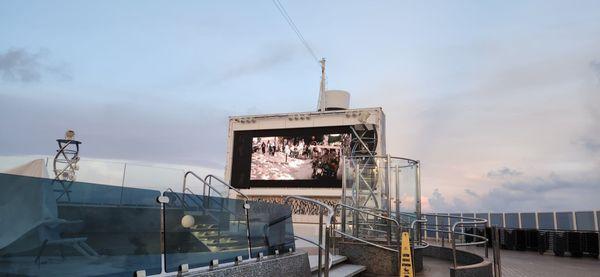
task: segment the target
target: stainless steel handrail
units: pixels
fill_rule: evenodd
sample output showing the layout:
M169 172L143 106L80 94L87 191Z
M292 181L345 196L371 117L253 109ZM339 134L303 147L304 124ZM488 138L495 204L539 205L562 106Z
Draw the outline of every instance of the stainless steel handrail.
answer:
M324 246L318 244L318 243L306 238L296 235L294 235L294 238L302 240L312 244L326 251L326 250L324 247ZM330 256L329 261L328 267L331 268L332 266L333 260L331 257L331 252L330 254L328 250L326 254Z
M250 209L250 205L248 203L249 198L238 190L233 187L217 177L213 175L208 175L203 179L192 171L187 171L184 175L183 181L182 194L182 198L186 197L185 196L185 192L190 190L186 188L187 180L187 176L191 174L191 175L195 177L203 183L203 196L206 196L206 187L209 186L208 193L208 197L210 197L210 191L211 189L217 193L222 199L223 196L216 188L211 185L210 181L213 178L217 180L229 188L233 189L245 198L244 203L244 210L246 221L246 232L248 244L248 256L251 257L251 250L252 246L251 246L249 217L248 210ZM222 210L223 209L223 205L221 205ZM206 179L210 180L207 182Z
M317 200L305 197L299 196L287 196L284 200L284 205L288 204L289 200L293 199L308 202L313 204L319 206L319 245L323 244L323 225L325 222L325 228L324 249L327 253L325 256L325 264L327 264L323 273L325 277L329 277L329 270L332 264L329 253L330 245L330 239L332 231L332 227L333 219L335 212L332 207ZM323 264L322 261L322 252L323 248L318 247L318 271L317 275L320 277L322 273ZM323 220L323 209L327 209L327 217L324 223Z
M191 174L191 175L195 177L203 183L203 194L205 197L206 193L206 186L208 186L209 187L208 196L210 196L210 190L212 187L212 190L216 192L220 197L223 197L223 195L214 187L192 171L188 171L184 174L182 191L185 195L186 188L187 176Z
M417 248L416 245L419 245L419 248L424 248L428 246L428 244L421 239L420 238L420 233L419 235L419 239L417 239L417 232L415 227L416 223L427 223L427 219L423 217L420 219L416 219L411 222L410 227L413 233L413 238L412 242L413 248Z
M356 156L346 157L349 158L383 158L387 159L389 157L384 155L354 155ZM410 162L414 164L418 164L421 163L417 160L396 156L389 156L391 158L394 159L402 160Z
M210 180L214 179L218 181L223 185L227 186L230 190L233 190L240 195L246 200L250 200L249 199L246 195L236 188L231 185L220 178L211 174L209 174L205 177L204 181L206 181L210 184L211 184ZM207 180L208 178L208 182Z
M454 268L458 267L457 266L456 247L457 247L456 240L456 227L460 225L460 226L464 226L470 224L476 226L479 224L487 224L487 220L485 219L479 219L472 221L468 222L460 221L462 222L457 222L452 225L451 232L452 244L453 258ZM482 242L485 243L485 248L486 256L487 258L488 247L487 249L488 243L488 239L484 237ZM466 243L458 244L458 246L475 245L480 244L482 243L478 242L476 243ZM472 237L474 237L483 238L480 236L476 236L476 235Z
M378 214L362 209L350 206L345 204L339 203L334 206L333 211L337 211L337 208L340 207L348 208L349 209L364 213L387 220L393 222L397 224L397 226L400 226L400 223L394 218L389 217Z
M436 218L436 224L433 225L437 227L442 226L450 230L432 229L426 227L425 231L428 231L440 233L450 234L452 242L453 263L454 269L459 265L457 264L456 249L457 247L478 245L485 244L485 257L488 258L488 240L485 234L481 236L475 234L471 234L464 232L457 232L456 228L459 226L471 225L475 227L479 225L487 225L488 220L483 218L469 217L460 216L456 215L432 214L423 213L422 215ZM461 221L456 222L451 225L437 225L437 217L458 219ZM471 237L475 239L480 239L480 241L467 242L459 243L456 242L456 235L460 235L467 236ZM444 241L442 238L442 247ZM485 233L485 227L484 230Z
M369 245L397 253L398 255L398 261L400 261L401 249L401 238L400 234L402 226L395 218L390 217L378 214L362 209L350 206L342 203L339 203L334 206L334 212L338 210L339 207L356 211L357 212L362 213L383 219L396 224L397 233L396 237L397 241L397 249L390 248L367 240L358 237L353 235L348 234L342 231L339 231L334 228L334 232L340 234L341 236L345 236L363 243L369 244ZM391 246L391 232L387 232L387 241ZM355 221L354 224L358 224ZM353 228L357 228L356 226Z
M397 249L389 248L370 241L359 238L354 236L335 229L332 231L339 234L350 238L379 248L394 252L399 253L399 250Z
M285 203L286 205L289 200L290 199L294 199L309 202L327 209L328 211L327 220L325 223L329 225L330 224L332 223L332 220L335 213L333 208L332 207L317 200L310 198L299 196L287 196L284 200L284 205Z

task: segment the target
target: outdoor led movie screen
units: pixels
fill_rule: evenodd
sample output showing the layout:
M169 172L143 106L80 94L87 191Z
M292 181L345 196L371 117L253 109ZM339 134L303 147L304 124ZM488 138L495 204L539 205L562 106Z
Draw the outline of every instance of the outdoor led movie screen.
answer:
M240 131L234 133L234 143L232 161L232 184L241 188L260 187L341 187L342 172L341 167L341 157L348 149L350 142L350 135L347 127L319 127L317 128L303 128L272 130Z

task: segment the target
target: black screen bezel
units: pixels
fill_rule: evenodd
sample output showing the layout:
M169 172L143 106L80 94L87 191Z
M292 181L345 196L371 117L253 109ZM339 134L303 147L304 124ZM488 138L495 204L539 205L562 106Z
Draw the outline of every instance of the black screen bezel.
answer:
M231 155L232 166L230 183L237 188L247 189L255 187L272 188L282 188L287 187L300 188L341 188L342 183L342 179L306 180L250 180L250 174L252 147L252 138L257 137L282 136L303 136L308 134L317 136L328 134L351 134L350 126L330 126L328 127L292 128L282 129L252 130L234 131L233 146Z

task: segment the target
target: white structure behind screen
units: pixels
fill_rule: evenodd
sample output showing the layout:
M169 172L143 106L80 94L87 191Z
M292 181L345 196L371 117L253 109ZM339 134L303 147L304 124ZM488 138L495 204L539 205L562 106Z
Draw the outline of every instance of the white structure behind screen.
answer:
M365 108L361 109L332 110L321 112L309 112L243 116L233 116L229 118L227 153L227 160L225 176L226 180L235 186L237 181L232 180L232 173L234 160L239 157L234 157L234 140L236 132L243 131L255 131L296 129L301 128L305 129L329 127L336 128L347 127L346 136L354 137L367 130L375 131L376 137L374 149L378 155L385 155L385 116L381 108ZM309 186L297 186L295 187L285 187L269 188L265 187L244 189L244 193L248 195L282 196L287 195L321 196L340 197L341 188L317 188ZM342 143L330 143L320 141L320 148L328 148L332 156L341 152L340 148ZM342 90L337 99L329 100L330 104L337 105L341 108L349 102ZM265 140L267 156L269 147L275 140L282 141L287 138L268 136L257 136ZM256 150L262 153L262 143L259 143ZM292 175L287 175L279 178L284 180ZM252 142L256 144L258 138L254 137ZM332 132L328 134L337 134L340 132ZM271 159L278 158L274 154ZM308 176L310 173L302 173ZM254 176L259 179L262 177Z

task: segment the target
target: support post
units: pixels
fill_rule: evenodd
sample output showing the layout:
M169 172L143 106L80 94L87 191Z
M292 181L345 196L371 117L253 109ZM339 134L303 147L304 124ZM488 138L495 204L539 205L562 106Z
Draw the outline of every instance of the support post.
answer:
M347 195L346 196L347 176L348 172L347 171L346 156L342 156L342 162L341 160L342 168L342 196L341 203L344 205L347 205L346 201ZM341 218L341 230L344 234L346 231L346 208L342 205Z
M355 204L360 203L360 180L359 182L360 174L360 165L357 163L355 163L355 184L354 184L357 197L356 195L357 200ZM353 226L353 235L358 238L358 213L354 209L353 214L353 218L352 222ZM354 208L358 208L360 207L356 207Z
M417 161L416 176L416 190L415 194L416 210L416 218L419 219L421 218L421 189L420 174L421 176L420 169L420 161ZM419 230L418 235L418 240L421 241L421 231L420 233L421 227L421 223L417 221L417 229Z
M324 277L329 277L329 266L330 262L329 251L330 247L331 231L331 226L327 224L325 230L325 264Z
M455 236L454 227L450 227L452 228L451 231L452 248L453 260L453 264L455 270L457 267L456 247Z
M485 247L485 258L488 258L488 247L489 245L488 240L487 242L486 240ZM484 227L483 233L484 231L484 236L486 239L487 240L487 223ZM490 218L488 214L488 219Z
M319 245L318 250L318 276L320 277L322 274L322 248L321 248L323 244L323 209L320 205L319 208L319 234L318 241Z

